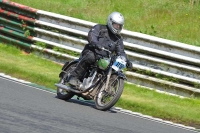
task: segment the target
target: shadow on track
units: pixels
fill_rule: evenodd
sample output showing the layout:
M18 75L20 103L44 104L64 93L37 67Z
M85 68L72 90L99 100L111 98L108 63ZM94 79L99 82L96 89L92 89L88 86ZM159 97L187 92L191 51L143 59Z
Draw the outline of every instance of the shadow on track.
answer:
M81 98L79 98L75 96L73 98L65 102L68 102L77 104L90 107L96 109L95 106L95 104L93 100L84 100ZM103 112L117 113L116 111L110 110L108 110L106 111ZM56 95L55 98L59 99Z

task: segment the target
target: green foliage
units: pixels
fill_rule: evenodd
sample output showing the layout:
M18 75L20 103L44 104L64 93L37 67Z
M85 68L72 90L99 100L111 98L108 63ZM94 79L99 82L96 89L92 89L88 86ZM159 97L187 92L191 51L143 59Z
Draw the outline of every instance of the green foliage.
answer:
M26 32L24 32L25 37L31 36L30 35L30 30L27 30L26 27L26 21L25 23L22 19L21 21L22 25L22 29Z
M30 31L28 30L26 30L24 34L26 37L30 36Z
M68 50L58 47L55 46L51 48L53 49L53 50L61 53L62 54L68 54L72 56L78 57L81 55L79 53L72 51ZM37 41L35 44L35 45L43 48L43 49L47 48L48 45L46 43ZM59 54L58 56L60 56Z
M21 26L23 30L26 30L26 23L22 20L21 19L22 26Z
M196 88L200 88L200 83L196 83L195 81L194 86Z
M65 51L65 50L58 47L54 47L53 50L59 52L64 53Z
M150 76L154 73L151 72L151 70L146 70L146 74Z
M46 43L37 41L35 44L36 44L36 46L42 47L44 50L47 46L47 44Z
M136 72L142 74L150 76L155 77L159 79L161 79L167 81L174 82L175 83L179 83L180 82L179 79L175 78L176 77L171 77L156 73L154 73L150 70L146 70L146 71L139 69L137 69ZM194 83L195 86L197 86L199 85Z
M74 51L67 50L62 48L57 47L53 47L53 50L64 54L68 54L72 56L79 57L80 55L80 54Z

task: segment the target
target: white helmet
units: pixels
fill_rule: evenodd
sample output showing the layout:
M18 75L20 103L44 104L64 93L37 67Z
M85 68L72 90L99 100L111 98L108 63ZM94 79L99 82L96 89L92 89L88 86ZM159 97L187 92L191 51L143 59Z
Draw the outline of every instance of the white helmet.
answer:
M113 34L120 34L121 31L124 25L124 18L122 14L118 12L114 12L112 13L108 16L107 23L108 27Z

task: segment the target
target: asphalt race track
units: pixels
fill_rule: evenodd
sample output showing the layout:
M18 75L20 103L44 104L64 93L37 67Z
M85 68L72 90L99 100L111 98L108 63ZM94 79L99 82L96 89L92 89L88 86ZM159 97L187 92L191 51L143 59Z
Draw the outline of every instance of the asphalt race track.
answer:
M144 118L124 113L122 111L112 110L104 112L95 109L93 104L90 102L73 99L67 102L56 98L56 94L51 92L41 90L34 87L29 86L22 83L11 80L0 76L0 133L192 133L197 132L187 128L180 126L176 126Z

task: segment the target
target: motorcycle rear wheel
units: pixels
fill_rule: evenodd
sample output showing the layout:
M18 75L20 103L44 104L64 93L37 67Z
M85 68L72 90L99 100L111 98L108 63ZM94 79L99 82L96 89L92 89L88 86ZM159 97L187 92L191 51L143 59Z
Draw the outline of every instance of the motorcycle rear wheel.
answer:
M58 87L57 88L57 96L58 98L63 100L67 100L71 99L74 95L74 93L72 92L68 92L64 89L62 89ZM69 65L65 70L67 72L63 75L68 75L68 73L72 70L69 70L77 64L77 63ZM61 77L59 83L66 84L63 77L65 76Z
M119 99L123 91L124 87L124 80L120 78L114 78L114 81L110 80L111 84L109 84L109 87L111 87L112 93L110 94L104 90L105 86L105 83L106 81L100 86L99 91L97 94L96 98L95 99L95 105L98 110L100 110L104 111L108 110L116 104L116 103ZM111 77L112 79L112 76Z
M68 92L65 90L58 87L57 88L57 96L58 98L63 100L67 100L71 99L74 95L74 93L72 92ZM61 79L59 83L61 83L61 80L63 79Z

